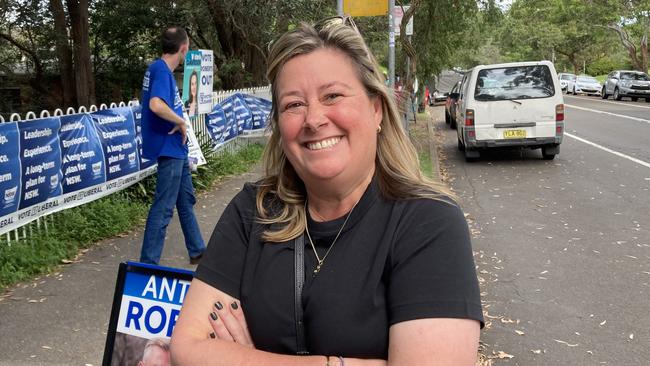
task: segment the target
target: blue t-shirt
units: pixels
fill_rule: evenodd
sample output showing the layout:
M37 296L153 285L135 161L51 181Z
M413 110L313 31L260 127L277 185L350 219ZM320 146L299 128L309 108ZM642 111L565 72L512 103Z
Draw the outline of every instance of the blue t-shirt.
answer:
M160 117L149 109L150 98L157 97L164 101L178 116L183 116L183 104L173 75L166 63L161 59L157 59L148 68L144 76L142 88L142 150L145 158L155 160L160 156L184 159L188 157L188 146L182 143L182 136L179 131L169 136L168 133L174 128L175 124Z

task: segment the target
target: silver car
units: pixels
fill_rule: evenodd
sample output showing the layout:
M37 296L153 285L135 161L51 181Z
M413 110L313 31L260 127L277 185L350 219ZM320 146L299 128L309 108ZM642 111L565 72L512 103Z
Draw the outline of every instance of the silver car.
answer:
M603 85L601 95L603 99L607 99L611 94L615 100L620 100L624 97L630 97L634 102L639 98L644 98L646 102L650 103L650 76L644 72L638 71L619 70L611 72L608 76L604 85Z

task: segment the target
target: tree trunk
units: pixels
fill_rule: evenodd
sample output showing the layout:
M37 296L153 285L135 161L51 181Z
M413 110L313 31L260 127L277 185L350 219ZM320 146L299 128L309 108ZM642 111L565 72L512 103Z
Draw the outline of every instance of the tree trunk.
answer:
M607 28L614 30L619 36L621 42L628 52L629 57L634 69L640 71L647 72L647 68L648 64L647 59L647 36L644 36L641 41L641 48L642 60L639 60L637 53L637 49L633 42L631 41L628 33L617 24L610 24ZM644 39L645 41L645 55L644 52ZM645 66L643 61L645 57Z
M649 63L648 50L648 37L645 33L641 40L640 44L641 62L641 68L643 68L639 71L648 72Z
M31 81L32 87L40 94L44 96L49 94L49 90L44 87L44 71L42 63L36 52L28 47L21 43L10 34L0 33L0 38L4 39L24 53L29 56L32 61L34 65L34 77Z
M65 13L61 0L50 0L50 8L52 12L54 20L56 44L56 49L59 61L61 78L62 90L63 98L61 108L67 108L75 104L75 85L72 60L72 52L69 44Z
M72 26L72 32L76 89L77 101L78 105L89 106L96 103L95 96L95 84L90 55L89 24L88 7L88 0L68 0L67 4Z

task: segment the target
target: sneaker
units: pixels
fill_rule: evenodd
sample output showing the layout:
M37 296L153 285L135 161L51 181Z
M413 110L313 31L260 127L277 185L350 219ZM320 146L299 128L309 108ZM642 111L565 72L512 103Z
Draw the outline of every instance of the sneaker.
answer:
M194 257L190 257L190 264L193 265L199 264L200 261L203 255L203 252Z

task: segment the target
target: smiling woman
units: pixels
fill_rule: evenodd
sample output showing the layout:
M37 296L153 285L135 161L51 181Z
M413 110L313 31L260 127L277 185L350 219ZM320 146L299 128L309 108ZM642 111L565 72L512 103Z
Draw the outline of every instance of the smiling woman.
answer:
M206 255L198 267L172 337L172 354L175 364L254 365L433 365L438 364L475 365L479 332L483 319L468 230L463 214L446 189L421 175L415 149L404 132L392 95L385 86L380 69L350 18L336 17L311 25L303 24L279 38L270 51L268 76L272 85L273 105L270 122L271 136L265 152L265 176L260 181L246 185L225 210L212 235Z

